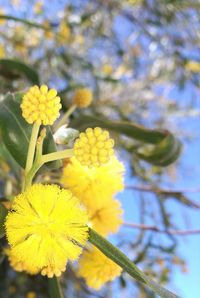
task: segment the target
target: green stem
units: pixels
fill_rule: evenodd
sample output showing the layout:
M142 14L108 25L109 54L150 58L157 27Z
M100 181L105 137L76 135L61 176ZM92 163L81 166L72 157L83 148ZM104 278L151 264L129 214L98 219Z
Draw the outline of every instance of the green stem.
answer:
M67 121L70 115L73 113L77 106L74 104L72 104L67 111L63 116L56 126L55 129L55 131L59 129L62 125L67 124Z
M43 155L37 154L38 152L37 150L36 154L36 158L33 165L31 169L28 173L25 178L25 183L26 187L27 187L31 186L32 182L33 179L38 170L42 167L43 164L49 162L62 159L68 158L72 156L73 156L73 149L66 149L66 150L55 152ZM41 146L41 144L38 145Z
M42 162L45 163L52 161L55 161L56 160L68 158L73 156L73 149L65 149L67 150L59 151L43 155L42 158Z
M39 130L40 127L41 126L35 123L34 124L32 128L32 131L29 145L27 157L25 171L25 173L29 173L27 172L31 169L33 162L35 151L36 144Z
M132 261L127 258L127 256L114 246L107 240L90 228L89 231L89 241L94 245L105 255L112 260L131 276L137 280L138 281L149 287L157 294L161 297L164 298L180 298L180 297L166 289L162 287L158 284L152 280L141 271L140 270Z
M49 294L51 298L64 298L60 285L59 281L57 277L52 277L54 278L49 278L48 280L48 284Z

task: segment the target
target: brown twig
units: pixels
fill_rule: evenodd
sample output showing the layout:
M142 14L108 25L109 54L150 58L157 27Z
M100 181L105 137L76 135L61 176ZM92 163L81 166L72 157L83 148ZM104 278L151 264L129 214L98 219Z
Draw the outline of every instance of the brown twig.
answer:
M157 232L160 233L173 235L184 236L189 235L200 234L200 229L184 230L174 230L170 229L166 230L161 229L156 226L147 225L143 224L131 223L125 222L122 224L126 227L130 227L131 228L144 230Z
M169 196L173 197L178 200L184 204L194 208L200 208L200 204L197 203L186 197L185 197L183 193L200 193L200 188L192 189L175 190L163 189L155 187L150 187L143 185L126 185L125 188L128 189L135 191L137 191L153 193L160 195Z

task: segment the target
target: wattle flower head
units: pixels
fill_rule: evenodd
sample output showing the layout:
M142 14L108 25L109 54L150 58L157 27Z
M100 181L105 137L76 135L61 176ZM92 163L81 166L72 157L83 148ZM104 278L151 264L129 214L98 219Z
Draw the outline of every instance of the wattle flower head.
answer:
M85 210L79 204L78 200L72 196L71 192L67 190L61 189L56 185L49 185L35 184L19 195L15 198L12 206L12 210L8 213L5 224L6 228L6 233L8 241L11 247L12 255L13 256L26 267L33 271L36 270L40 271L42 275L47 275L48 277L59 276L65 269L68 260L76 260L82 251L82 247L85 245L88 235L88 229L87 225L88 219Z

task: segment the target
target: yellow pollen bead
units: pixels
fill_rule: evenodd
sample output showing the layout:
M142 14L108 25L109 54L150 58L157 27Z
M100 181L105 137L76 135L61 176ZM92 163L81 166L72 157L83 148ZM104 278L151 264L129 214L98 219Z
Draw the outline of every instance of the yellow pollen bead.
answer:
M90 167L96 167L108 162L109 161L111 156L113 156L114 152L113 148L114 144L114 142L109 136L109 132L105 131L98 127L97 127L93 129L92 128L88 128L85 132L86 133L80 133L79 138L75 141L74 148L74 154L81 164Z
M31 87L28 91L23 97L22 104L21 102L22 115L28 123L32 124L34 122L40 125L40 124L47 125L52 125L54 122L59 116L59 111L61 107L60 100L60 99L57 95L57 91L54 89L50 89L48 92L48 88L45 84L40 87L36 86Z

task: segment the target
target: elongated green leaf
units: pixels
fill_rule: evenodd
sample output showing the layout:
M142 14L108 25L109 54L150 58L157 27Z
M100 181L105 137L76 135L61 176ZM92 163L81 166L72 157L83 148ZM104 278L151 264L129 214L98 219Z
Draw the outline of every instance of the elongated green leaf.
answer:
M2 238L4 236L5 232L4 226L5 218L7 214L7 210L2 204L1 202L0 205L0 238Z
M48 284L49 294L51 298L64 298L61 288L58 278L54 276L53 278L49 279L48 280Z
M148 129L142 126L136 124L132 122L125 122L109 121L109 120L86 115L82 115L82 116L72 122L72 126L80 130L84 130L88 127L92 127L99 126L116 132L127 136L136 140L142 142L140 149L133 149L133 153L137 155L141 159L158 166L166 166L174 162L180 155L182 146L179 140L174 137L169 131L165 130Z
M158 295L163 298L180 298L177 295L162 287L158 284L152 280L141 271L132 261L128 259L126 255L124 254L114 246L107 240L90 228L89 231L89 241L94 245L100 250L102 251L104 255L105 255L112 260L117 264L126 272L131 276L137 280L137 281L142 283L153 290Z
M14 174L17 179L19 179L20 175L20 172L21 170L19 165L14 159L10 153L7 149L3 142L1 140L0 153L0 160L2 160L8 164L10 168L12 173Z
M31 83L39 85L39 77L36 71L30 66L17 60L9 59L0 59L0 65L1 75L10 76L12 77L14 75L21 75L27 78Z
M166 131L155 130L147 129L134 123L128 122L116 121L112 121L87 115L82 115L76 119L72 121L72 125L74 128L78 128L80 131L84 130L89 127L94 127L99 126L103 128L106 128L125 135L129 137L145 143L153 144L157 144L159 142L163 140L163 138L169 133Z
M24 119L21 114L20 104L20 100L22 95L18 94L16 99L15 94L8 94L0 104L0 130L2 139L7 149L15 160L20 166L24 168L25 166L28 149L29 141L31 135L32 125L29 125ZM44 152L45 154L57 151L50 128L46 126L47 130L47 136L44 143ZM57 161L50 164L52 168L56 168L61 165L60 161Z
M169 133L163 140L156 145L152 146L153 145L148 146L150 147L144 146L134 152L138 155L138 157L151 163L155 165L162 166L167 166L175 161L179 156L181 152L182 147L180 141L176 139L173 135Z

